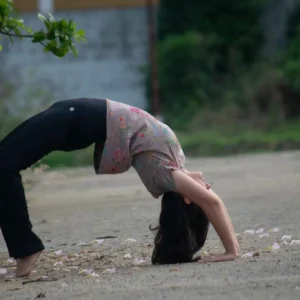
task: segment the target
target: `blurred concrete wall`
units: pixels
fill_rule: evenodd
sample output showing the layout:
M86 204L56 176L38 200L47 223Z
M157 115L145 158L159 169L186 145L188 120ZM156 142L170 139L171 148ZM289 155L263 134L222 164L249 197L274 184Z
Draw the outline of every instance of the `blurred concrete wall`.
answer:
M17 42L12 46L6 43L7 48L1 54L6 66L18 66L14 70L20 73L23 83L27 83L31 87L37 79L55 86L52 90L55 100L76 97L91 97L108 98L145 108L146 103L143 83L140 68L147 63L147 19L146 8L136 8L90 10L66 12L55 12L55 18L66 18L75 20L79 29L83 28L86 32L88 43L83 43L78 47L79 53L79 58L68 57L60 59L48 53L43 53L41 46L33 44L28 41ZM35 13L28 13L23 15L26 23L34 29L40 29L42 26ZM20 100L22 97L22 90L20 90Z

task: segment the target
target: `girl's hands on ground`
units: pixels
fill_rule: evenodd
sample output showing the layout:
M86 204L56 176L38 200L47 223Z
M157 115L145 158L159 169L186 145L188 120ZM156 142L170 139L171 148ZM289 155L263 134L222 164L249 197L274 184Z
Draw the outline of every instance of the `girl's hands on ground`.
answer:
M197 261L199 263L206 263L219 262L232 261L234 260L239 256L234 253L225 253L223 254L210 254L200 257L198 257L194 260Z

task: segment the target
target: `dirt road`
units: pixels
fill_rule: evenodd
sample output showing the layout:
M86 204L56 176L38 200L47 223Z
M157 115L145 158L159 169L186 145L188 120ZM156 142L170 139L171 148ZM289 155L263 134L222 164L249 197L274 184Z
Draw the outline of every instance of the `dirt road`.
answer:
M0 276L0 299L17 300L41 298L58 300L67 299L103 300L136 299L197 299L214 300L253 299L257 300L300 299L300 245L291 240L300 240L300 152L288 152L279 154L267 154L226 158L188 160L187 167L193 170L202 170L207 180L222 197L227 206L239 237L242 254L252 253L255 257L243 257L233 262L209 264L205 265L194 263L184 265L155 267L150 264L153 234L147 229L149 224L156 225L160 204L159 200L152 199L147 193L134 172L116 176L95 176L92 168L75 169L36 174L39 182L27 191L28 200L35 231L42 237L47 249L31 279L42 278L43 282L30 282L26 279L16 281L9 279L14 263L8 260L2 236L0 238L0 273L9 272ZM221 251L222 247L212 227L204 250ZM85 275L82 269L89 269L89 274L94 271L93 275ZM247 230L259 231L252 234L242 234ZM112 238L103 240L103 236L115 236ZM281 237L290 236L284 243ZM269 247L273 245L278 250L272 251Z

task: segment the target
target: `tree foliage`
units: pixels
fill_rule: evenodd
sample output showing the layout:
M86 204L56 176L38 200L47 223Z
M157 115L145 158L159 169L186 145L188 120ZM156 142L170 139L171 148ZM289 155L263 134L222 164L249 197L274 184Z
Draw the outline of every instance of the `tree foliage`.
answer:
M0 36L8 36L13 44L15 38L22 40L24 38L30 39L34 43L42 45L44 49L44 52L50 52L59 57L64 57L69 51L76 57L78 54L74 42L78 42L85 41L85 32L82 30L77 30L76 24L73 20L55 19L50 13L47 17L39 13L38 17L44 25L45 28L34 32L31 28L26 26L23 19L17 16L12 0L0 0ZM0 51L3 49L0 43Z

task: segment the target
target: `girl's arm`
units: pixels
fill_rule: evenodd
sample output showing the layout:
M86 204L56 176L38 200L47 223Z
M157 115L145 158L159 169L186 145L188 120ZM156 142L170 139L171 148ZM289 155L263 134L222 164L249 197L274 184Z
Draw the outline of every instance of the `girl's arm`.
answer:
M204 260L213 261L221 261L234 260L239 254L239 248L237 239L230 219L226 208L223 202L218 195L208 190L202 185L198 183L193 179L185 173L178 170L172 172L176 187L177 191L195 203L200 206L215 229L221 240L224 246L226 252L224 254L208 257Z

